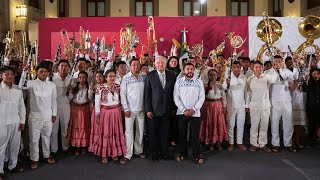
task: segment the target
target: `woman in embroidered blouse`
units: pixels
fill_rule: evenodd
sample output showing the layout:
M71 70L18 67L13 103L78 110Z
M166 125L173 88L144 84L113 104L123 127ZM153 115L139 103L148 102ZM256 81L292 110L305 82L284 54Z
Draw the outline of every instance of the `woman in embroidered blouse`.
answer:
M200 141L210 146L210 148L212 151L215 145L220 151L222 149L221 144L223 140L228 140L227 126L225 118L226 108L226 96L224 91L221 85L217 82L218 74L216 70L210 69L208 72L208 80L209 78L208 84L205 85L205 90L206 98L204 103L201 109L201 118L200 137Z
M90 145L90 151L96 155L101 157L101 163L108 163L108 157L112 157L114 161L118 160L118 157L125 155L127 150L123 130L121 113L120 100L120 86L117 84L115 84L116 74L113 70L109 70L105 72L106 82L97 88L95 98L95 109L96 117L95 121L98 128L95 128L93 134L93 141Z
M71 146L75 148L75 155L80 155L80 148L82 148L82 154L87 154L87 148L89 144L90 128L90 97L88 93L89 88L87 78L88 80L88 75L85 71L81 71L78 77L78 81L75 87L73 87L69 93L68 97L71 101L71 110L67 136L67 140Z

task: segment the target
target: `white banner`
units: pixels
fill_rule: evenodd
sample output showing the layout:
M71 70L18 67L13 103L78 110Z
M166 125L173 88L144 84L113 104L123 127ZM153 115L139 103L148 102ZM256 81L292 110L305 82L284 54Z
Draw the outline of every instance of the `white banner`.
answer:
M302 43L306 41L306 40L299 32L298 28L298 24L302 18L303 17L269 17L272 18L276 19L281 23L283 30L283 31L282 35L280 39L273 44L283 52L286 58L286 54L290 51L288 49L288 45L290 45L291 50L294 52ZM249 32L249 55L250 59L256 59L258 53L264 42L259 39L256 33L256 28L258 24L262 19L263 21L263 17L251 16L250 15L248 24ZM320 39L316 39L314 43L319 46L320 46ZM269 59L265 53L264 52L263 59L265 61ZM313 48L311 48L304 51L314 52Z

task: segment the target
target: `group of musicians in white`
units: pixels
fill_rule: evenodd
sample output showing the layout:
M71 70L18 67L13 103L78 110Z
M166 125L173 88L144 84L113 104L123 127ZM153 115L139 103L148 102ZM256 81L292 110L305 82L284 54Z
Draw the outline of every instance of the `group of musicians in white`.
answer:
M95 65L83 58L78 59L75 74L70 74L71 67L68 61L63 59L55 64L49 61L42 61L36 68L36 79L27 79L29 66L22 67L12 59L10 66L1 68L0 105L0 172L3 179L4 163L11 172L23 172L23 167L16 165L21 147L30 149L31 169L37 169L39 164L39 147L46 163L55 164L54 154L58 151L58 141L61 141L63 151L81 155L91 152L100 157L102 164L117 160L122 164L128 163L134 155L140 158L145 158L144 145L144 134L148 134L150 156L153 161L175 159L178 163L188 158L188 141L192 143L192 159L200 165L204 162L200 149L201 144L206 145L210 150L217 149L221 150L223 141L228 141L227 151L232 151L236 148L243 152L248 149L252 152L259 150L267 152L280 152L280 139L283 139L283 146L293 153L303 147L300 142L302 132L307 124L310 138L314 143L319 140L320 91L319 74L316 57L312 54L311 63L310 76L305 80L301 77L294 59L275 55L272 62L250 61L247 57L233 61L226 70L224 57L220 54L211 68L199 57L189 57L180 61L177 57L156 57L153 64L147 55L138 59L134 58L126 62L118 58L108 61L103 71L93 71ZM243 142L245 120L251 122L250 135L250 147L245 146ZM29 142L21 142L21 133L25 128L25 122L28 128ZM271 147L267 147L269 123L271 128ZM169 146L176 146L174 156L170 155ZM58 136L60 127L61 137Z

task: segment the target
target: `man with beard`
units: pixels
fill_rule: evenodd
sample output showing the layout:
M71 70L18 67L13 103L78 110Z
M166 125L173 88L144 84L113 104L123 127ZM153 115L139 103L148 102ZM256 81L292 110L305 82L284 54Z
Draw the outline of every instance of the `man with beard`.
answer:
M191 137L192 145L193 157L196 163L201 164L205 161L200 157L200 142L199 138L200 124L200 110L203 104L205 99L205 95L204 86L201 80L194 77L194 65L190 63L186 63L183 67L183 77L177 80L175 84L174 91L174 102L178 108L177 112L178 118L179 138L178 143L176 161L179 162L183 160L188 155L187 148L187 134L188 124L190 121Z

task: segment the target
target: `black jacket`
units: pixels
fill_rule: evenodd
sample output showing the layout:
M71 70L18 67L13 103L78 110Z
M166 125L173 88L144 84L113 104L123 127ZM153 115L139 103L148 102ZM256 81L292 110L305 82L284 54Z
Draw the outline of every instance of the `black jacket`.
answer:
M171 110L175 108L175 106L173 98L173 91L176 79L176 77L173 72L166 70L165 71L165 75L166 81L165 88L162 87L159 77L158 73L155 69L147 75L145 80L144 99L145 111L148 112L153 112L154 117L155 116L162 116L167 113Z

